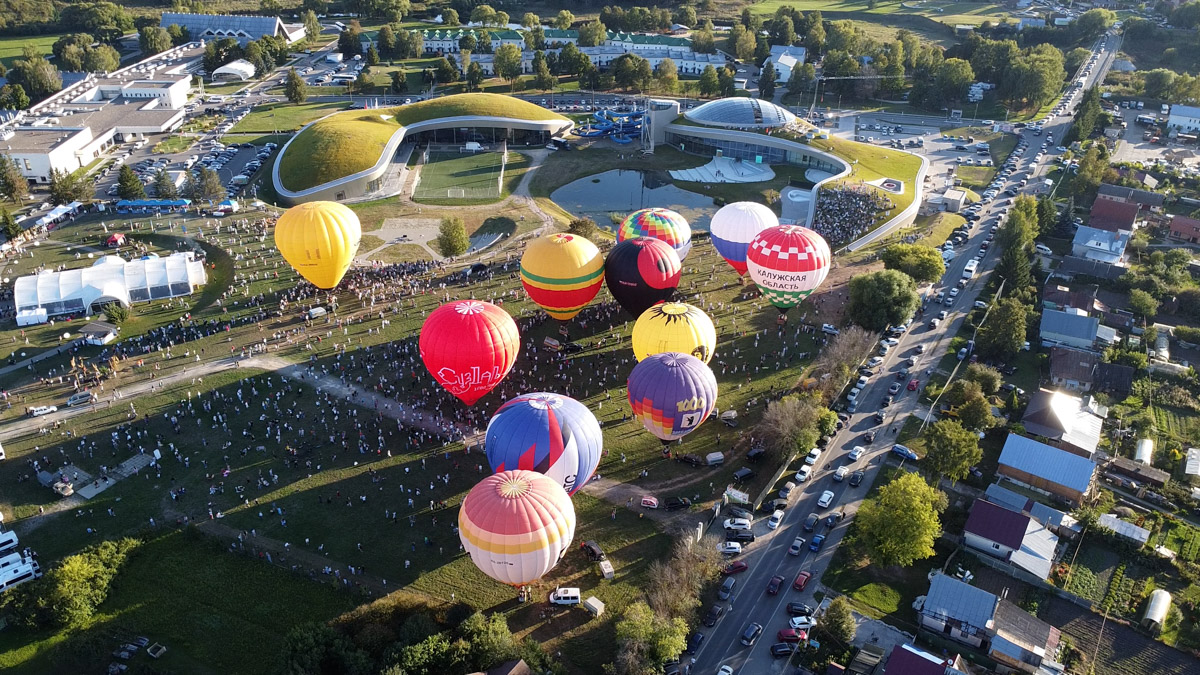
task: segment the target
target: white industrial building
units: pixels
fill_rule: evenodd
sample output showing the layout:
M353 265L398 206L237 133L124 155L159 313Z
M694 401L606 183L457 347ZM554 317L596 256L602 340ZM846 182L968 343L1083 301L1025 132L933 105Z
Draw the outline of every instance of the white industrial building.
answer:
M89 314L114 301L126 307L138 302L189 295L206 282L205 264L190 252L180 252L164 258L152 255L128 262L117 256L104 256L95 261L92 266L61 271L49 271L16 279L14 286L14 304L19 319L40 317L43 322L49 317L66 314Z
M191 81L186 65L204 53L199 43L191 43L164 52L139 63L108 74L93 73L33 106L0 129L0 152L11 156L26 179L43 184L49 183L52 170L69 172L88 165L115 144L173 130L182 125Z
M764 63L771 62L776 74L775 80L777 84L786 84L791 76L794 67L805 63L806 49L802 47L787 45L772 45L770 55Z
M278 17L219 15L221 14L195 14L166 12L161 15L160 26L165 28L175 24L185 29L192 40L208 40L226 38L236 38L242 45L265 36L284 37L290 45L306 38L306 31L303 24L284 24Z
M637 50L636 55L647 60L652 68L656 68L663 60L669 58L675 63L677 71L680 75L700 75L709 64L716 68L724 67L727 58L721 53L709 54L695 52L689 49L662 48L655 50ZM594 47L579 47L578 51L589 59L593 65L602 70L607 69L615 60L628 53L635 53L622 47L606 45ZM489 76L494 75L494 54L472 53L468 62L458 61L460 71L465 72L470 63L478 63L485 74ZM527 50L522 52L522 73L528 74L533 72L534 51ZM545 53L556 52L560 49L547 49Z
M1168 118L1167 127L1188 133L1192 133L1200 131L1200 107L1175 104L1171 107Z

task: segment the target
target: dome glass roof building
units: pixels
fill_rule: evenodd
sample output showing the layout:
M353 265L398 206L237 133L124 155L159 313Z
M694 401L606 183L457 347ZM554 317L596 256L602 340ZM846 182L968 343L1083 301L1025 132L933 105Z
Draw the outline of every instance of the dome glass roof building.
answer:
M795 114L771 102L758 99L736 97L711 101L684 113L685 118L694 123L703 125L742 129L780 127L784 126L795 120Z

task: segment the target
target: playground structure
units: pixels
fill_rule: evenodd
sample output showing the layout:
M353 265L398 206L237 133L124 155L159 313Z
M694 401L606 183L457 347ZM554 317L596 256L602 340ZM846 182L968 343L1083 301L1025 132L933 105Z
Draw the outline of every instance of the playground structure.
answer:
M629 144L636 138L640 138L642 132L644 111L622 113L606 110L600 110L593 113L594 123L578 126L571 132L577 136L587 138L609 137L615 142L621 144Z

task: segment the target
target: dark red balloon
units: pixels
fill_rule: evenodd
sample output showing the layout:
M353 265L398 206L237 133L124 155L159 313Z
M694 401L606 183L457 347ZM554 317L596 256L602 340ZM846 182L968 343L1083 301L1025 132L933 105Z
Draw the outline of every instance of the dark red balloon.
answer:
M658 303L670 300L680 280L682 270L680 258L672 246L656 238L636 237L617 244L610 252L605 263L605 280L612 295L623 308L635 317L639 317L645 310Z

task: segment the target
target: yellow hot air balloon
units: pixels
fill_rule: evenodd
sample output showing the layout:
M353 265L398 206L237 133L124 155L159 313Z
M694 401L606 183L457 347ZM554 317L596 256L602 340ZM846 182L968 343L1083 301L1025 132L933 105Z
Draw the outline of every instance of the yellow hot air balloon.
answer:
M604 259L595 244L583 237L567 233L557 233L538 238L529 243L520 263L521 280L530 298L552 317L564 321L572 318L591 302L599 290L604 278Z
M357 252L361 237L361 230L358 218L351 209L337 202L315 201L292 207L279 218L275 230L275 243L285 260L305 278L319 288L328 289L335 287L344 276Z
M632 336L633 349L638 362L658 353L675 352L689 354L706 363L712 358L716 343L716 332L712 320L699 308L689 304L672 302L656 304L643 312L634 325Z

